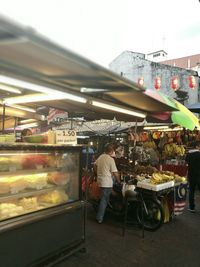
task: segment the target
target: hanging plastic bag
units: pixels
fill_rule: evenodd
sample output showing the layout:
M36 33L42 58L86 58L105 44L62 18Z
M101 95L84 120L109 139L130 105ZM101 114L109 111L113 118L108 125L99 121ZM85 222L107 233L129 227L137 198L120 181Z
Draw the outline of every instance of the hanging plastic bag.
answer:
M93 181L89 184L88 189L88 195L90 199L98 200L101 196L101 189L98 184L96 180L94 178Z

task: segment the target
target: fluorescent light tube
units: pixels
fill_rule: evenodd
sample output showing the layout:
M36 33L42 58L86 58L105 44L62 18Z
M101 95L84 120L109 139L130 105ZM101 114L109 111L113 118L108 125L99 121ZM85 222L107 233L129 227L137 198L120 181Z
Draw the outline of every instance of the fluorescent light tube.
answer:
M177 131L181 131L184 129L181 127L174 127L176 128L170 128L161 130L160 128L158 131L166 132Z
M170 127L168 126L147 126L142 129L147 130L156 130L163 129L167 129Z
M30 123L28 124L18 125L17 128L22 129L36 127L38 127L38 123Z
M78 139L85 139L89 138L89 136L77 136Z
M48 87L43 86L32 83L17 79L2 75L0 75L0 82L11 85L26 89L38 92L48 94L46 95L52 98L50 99L46 99L49 100L68 99L74 101L85 103L87 102L87 99L83 97L77 96L70 93L62 92L58 90L52 89ZM15 103L23 103L21 102L12 102ZM43 101L45 101L45 99L40 100Z
M94 93L97 92L95 93L100 92L107 92L108 90L108 89L94 88L88 88L82 87L80 90L80 92L85 93Z
M19 89L15 88L12 87L7 85L1 84L0 85L0 90L1 90L13 93L20 94L21 94L21 91Z
M108 104L101 102L95 101L91 101L91 104L94 106L105 109L121 113L134 116L144 118L146 117L146 113L141 112L137 111L135 111L127 109L117 106L111 105L113 104Z
M5 98L3 102L4 104L9 105L25 103L37 102L46 101L57 100L66 99L83 103L85 103L88 101L85 98L70 94L66 93L64 93L64 94L58 91L57 91L56 95L37 94L32 94L15 97Z
M23 120L20 120L19 123L21 124L25 124L32 123L38 121L35 119L27 119Z
M18 105L12 104L14 105L10 104L6 104L6 106L8 106L22 110L34 113L36 113L36 110L32 108L24 106Z

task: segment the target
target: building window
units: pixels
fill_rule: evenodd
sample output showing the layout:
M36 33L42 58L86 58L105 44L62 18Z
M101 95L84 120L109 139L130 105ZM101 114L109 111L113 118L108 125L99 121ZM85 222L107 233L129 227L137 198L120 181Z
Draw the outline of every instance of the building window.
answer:
M157 57L160 56L160 53L156 53L158 54L154 54L153 57Z

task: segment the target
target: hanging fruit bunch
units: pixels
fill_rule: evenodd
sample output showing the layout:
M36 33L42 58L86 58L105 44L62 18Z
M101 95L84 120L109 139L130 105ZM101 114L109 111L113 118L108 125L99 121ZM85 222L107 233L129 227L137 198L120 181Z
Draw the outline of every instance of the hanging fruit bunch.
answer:
M172 144L166 144L164 148L164 153L165 157L170 158L170 157L183 156L185 155L185 149L183 145L177 145L174 143L170 143Z

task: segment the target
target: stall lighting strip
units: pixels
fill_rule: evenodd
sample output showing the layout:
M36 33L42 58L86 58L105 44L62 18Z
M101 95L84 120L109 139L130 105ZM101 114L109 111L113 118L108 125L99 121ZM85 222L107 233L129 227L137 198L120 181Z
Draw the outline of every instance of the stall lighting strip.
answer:
M91 101L91 103L92 105L100 108L109 110L125 114L134 116L144 118L146 117L146 113L144 113L136 111L126 109L116 106L109 104L108 104L101 102L95 101Z
M47 87L39 85L25 81L17 79L2 75L0 75L0 82L10 85L38 92L42 92L41 96L42 100L39 100L39 96L36 101L45 101L52 100L67 99L83 103L84 103L88 102L86 98L75 95L68 93L63 92ZM20 101L20 97L18 97L6 98L4 101L5 104L7 104L25 103L24 99L22 95L23 100ZM34 102L29 99L26 103L30 102Z
M168 126L146 126L142 129L147 130L156 130L167 129L170 127Z
M85 139L89 138L89 136L77 136L78 139Z
M20 124L24 124L36 122L38 121L35 119L27 119L19 121Z
M21 94L21 91L19 89L15 88L12 87L7 85L1 84L0 85L0 90L1 90L13 93L20 94Z
M38 123L34 122L36 123L31 123L19 125L18 124L17 128L22 129L36 127L38 127Z
M176 128L171 128L160 130L157 131L168 132L177 131L181 131L184 129L180 127L174 127Z
M35 109L24 106L12 104L7 104L5 105L11 107L26 111L34 113L36 113L36 110Z
M57 91L57 93L48 95L46 94L33 94L21 96L17 97L5 98L3 102L4 104L9 105L25 103L37 102L46 101L57 100L66 99L79 102L82 103L86 103L88 99L81 97L66 93L64 93Z

